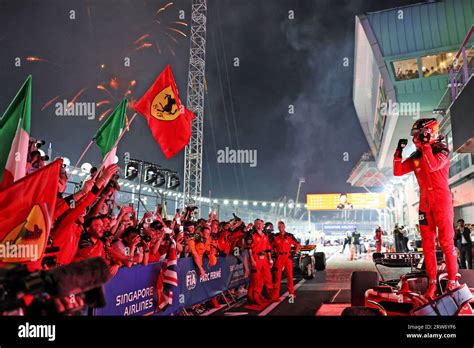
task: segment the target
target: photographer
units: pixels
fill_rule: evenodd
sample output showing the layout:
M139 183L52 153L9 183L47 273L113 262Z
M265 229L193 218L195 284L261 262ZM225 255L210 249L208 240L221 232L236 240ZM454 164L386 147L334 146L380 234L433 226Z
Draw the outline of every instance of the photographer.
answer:
M460 269L472 269L472 244L471 233L470 229L466 227L463 219L459 219L457 222L457 227L456 227L454 239L456 248L458 249L460 256Z
M28 162L26 167L26 171L27 175L31 174L40 169L44 167L45 163L44 162L49 160L49 156L42 156L40 152L37 150L30 153L31 162Z
M134 210L132 206L123 206L120 210L120 212L116 220L116 223L111 232L111 233L115 236L119 238L126 228L136 226L136 215Z
M146 241L143 240L138 230L135 227L131 226L125 229L120 238L112 243L112 249L111 253L124 265L127 267L132 267L132 265L139 264L147 265L149 260L150 244L151 238ZM115 251L119 254L113 252Z

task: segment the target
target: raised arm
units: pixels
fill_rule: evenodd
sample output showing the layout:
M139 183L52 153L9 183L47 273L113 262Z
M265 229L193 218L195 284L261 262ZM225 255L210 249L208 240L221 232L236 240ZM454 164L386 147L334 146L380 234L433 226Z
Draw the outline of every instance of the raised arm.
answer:
M407 139L400 139L398 143L398 145L394 155L393 164L393 172L394 176L401 176L408 173L413 171L414 170L413 159L409 158L403 161L402 158L402 152L405 147L407 143Z
M430 144L424 144L422 148L422 155L424 160L428 166L430 172L436 171L442 168L449 163L449 150L444 147L439 150L436 154L433 154L432 148Z

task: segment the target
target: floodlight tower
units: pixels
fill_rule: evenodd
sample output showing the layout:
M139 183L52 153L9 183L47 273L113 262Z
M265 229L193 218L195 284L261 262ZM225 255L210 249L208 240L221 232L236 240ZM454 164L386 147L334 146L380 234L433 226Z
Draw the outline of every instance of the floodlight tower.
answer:
M192 125L192 132L190 140L185 150L183 201L185 205L190 203L194 203L194 198L201 197L202 183L202 157L203 135L203 121L205 86L205 66L206 44L207 4L207 0L193 0L192 3L190 49L187 95L187 108L192 111L195 115Z

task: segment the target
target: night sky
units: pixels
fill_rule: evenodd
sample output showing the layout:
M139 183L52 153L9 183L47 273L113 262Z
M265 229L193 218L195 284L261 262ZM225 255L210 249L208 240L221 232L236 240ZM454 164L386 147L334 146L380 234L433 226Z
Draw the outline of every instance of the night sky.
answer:
M208 87L204 124L203 195L212 190L212 197L275 200L283 196L295 198L299 177L307 178L300 194L358 191L345 182L351 170L368 146L357 119L352 100L354 37L354 18L356 14L415 3L420 1L260 0L209 0L206 73ZM34 1L0 0L0 109L2 113L28 74L33 76L33 106L31 134L53 144L53 156L63 155L75 162L99 126L98 115L108 107L98 107L95 119L56 116L54 103L42 110L47 102L58 95L58 101L69 100L82 89L77 102L96 102L112 98L95 87L116 77L120 87L113 94L112 107L118 104L130 81L137 80L131 96L138 99L167 64L171 64L183 103L186 96L190 28L177 23L179 11L184 10L185 22L190 24L191 0L177 0L156 15L154 14L170 1L80 0L66 1L52 0ZM144 118L139 117L119 146L119 154L129 151L131 155L183 173L184 151L168 162L152 137ZM257 167L217 163L217 151L225 148L257 150ZM100 158L100 151L94 146L84 160L97 165ZM38 57L47 61L27 62L28 55ZM124 67L124 57L131 57L131 67ZM152 46L136 50L144 42L150 42ZM15 57L21 58L21 67L15 67ZM150 36L135 44L136 40L146 33ZM344 57L349 58L349 67L342 66ZM294 11L294 20L287 18L290 10ZM183 31L187 39L169 27ZM349 154L349 161L343 161L345 151ZM75 19L70 19L70 10L75 11ZM294 114L289 114L289 105L294 106ZM239 59L239 67L234 66L234 58Z

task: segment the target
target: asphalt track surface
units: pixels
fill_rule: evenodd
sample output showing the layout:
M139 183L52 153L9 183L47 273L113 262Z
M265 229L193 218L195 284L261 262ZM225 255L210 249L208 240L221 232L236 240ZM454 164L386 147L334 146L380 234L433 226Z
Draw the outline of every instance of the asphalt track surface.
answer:
M286 279L282 280L280 295L279 301L271 304L259 312L244 307L248 304L245 298L237 305L231 308L223 307L208 315L229 316L314 316L323 304L337 304L350 303L350 280L352 271L376 271L375 267L370 255L361 255L358 259L350 261L348 256L347 249L345 254L339 254L340 247L334 247L326 251L327 257L327 265L325 271L316 272L314 279L306 280L296 276L294 278L296 299L293 303L289 301L286 283ZM404 269L397 269L396 271L388 269L386 274L389 278L393 277L397 277L405 271Z

